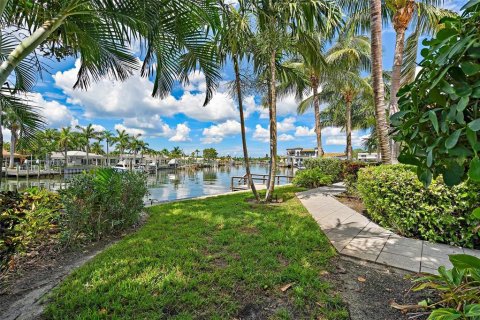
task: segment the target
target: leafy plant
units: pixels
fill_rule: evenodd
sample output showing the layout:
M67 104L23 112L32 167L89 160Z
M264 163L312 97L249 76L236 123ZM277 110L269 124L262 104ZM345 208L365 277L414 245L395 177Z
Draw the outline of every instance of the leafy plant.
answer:
M65 217L62 221L64 232L64 239L68 245L78 241L87 241L98 240L106 235L123 229L133 224L138 220L139 214L143 208L143 199L147 192L144 174L132 172L117 172L112 169L100 169L74 177L68 188L61 192L62 202L65 207Z
M364 162L356 161L347 161L343 163L343 179L346 187L346 191L349 195L353 195L354 196L358 194L357 187L358 173L360 169L365 167L369 165L368 164Z
M429 187L425 188L420 181L416 179L415 168L411 166L399 165L383 165L381 166L362 168L359 173L357 187L368 213L372 220L407 237L415 237L431 241L458 245L466 247L480 247L480 236L477 226L480 222L480 218L471 214L472 210L480 203L480 184L470 181L465 182L453 187L448 187L440 177L432 181Z
M297 186L309 188L316 188L320 186L328 185L332 184L334 180L333 176L325 174L321 168L315 168L311 169L307 169L299 171L296 175L293 180L293 184Z
M4 192L0 192L0 270L1 270L8 266L13 256L20 245L20 242L17 236L19 232L16 230L16 226L20 224L24 218L25 214L22 210L19 210L21 199L21 195L17 192L8 191Z
M317 169L325 175L331 176L333 178L333 182L337 182L342 180L343 164L341 160L333 158L309 158L304 160L304 165L306 169Z
M471 0L464 7L464 12L461 17L442 19L443 28L437 33L434 39L423 41L425 47L421 53L424 59L420 64L421 70L412 84L403 87L399 93L399 111L390 118L396 133L394 139L404 144L399 157L400 162L417 166L418 177L427 186L437 175L443 175L445 183L450 186L457 184L469 176L476 181L480 181L480 166L478 133L480 129L480 121L478 109L480 94L480 34L479 29L480 19L479 0Z
M453 265L452 269L448 270L443 266L438 268L439 275L430 275L418 278L413 281L417 283L413 290L418 291L432 288L439 293L440 300L429 305L425 300L419 304L433 310L428 319L433 320L444 320L465 319L476 320L480 319L480 282L480 259L473 256L462 254L458 255L450 255L449 258Z

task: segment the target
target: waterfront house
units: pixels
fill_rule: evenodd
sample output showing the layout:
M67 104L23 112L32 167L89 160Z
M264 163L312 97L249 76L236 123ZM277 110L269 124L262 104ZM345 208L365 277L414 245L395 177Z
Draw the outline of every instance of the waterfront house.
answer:
M303 165L303 161L308 158L314 158L318 157L318 149L316 148L303 148L300 147L296 148L287 148L286 162L288 166L297 167L302 167Z
M86 152L82 151L67 151L67 166L77 166L88 165L101 166L105 164L106 158L105 156L93 153L89 153L88 156L89 160L87 165L87 156ZM63 166L65 159L65 152L53 152L50 156L51 161L53 165Z

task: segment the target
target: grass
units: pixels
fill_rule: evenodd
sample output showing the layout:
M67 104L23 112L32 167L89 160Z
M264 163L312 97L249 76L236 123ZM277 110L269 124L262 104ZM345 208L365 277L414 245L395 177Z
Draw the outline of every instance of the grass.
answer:
M245 201L249 196L245 193L159 205L150 209L151 215L146 225L140 230L107 249L67 278L52 294L45 314L47 318L60 319L298 319L347 319L348 315L341 300L333 294L329 284L322 276L327 269L329 260L335 253L328 241L308 212L294 196L295 187L278 188L278 195L286 200L282 204L270 205L253 204ZM283 292L280 288L291 283L292 287Z

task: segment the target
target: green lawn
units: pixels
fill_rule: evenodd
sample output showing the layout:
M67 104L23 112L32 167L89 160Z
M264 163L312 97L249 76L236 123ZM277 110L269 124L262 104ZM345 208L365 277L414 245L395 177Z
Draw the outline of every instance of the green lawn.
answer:
M93 260L72 274L52 295L46 313L47 318L68 319L258 319L348 319L346 310L340 299L333 294L330 286L322 276L328 268L329 259L336 254L313 219L294 196L295 187L278 188L278 194L287 201L279 205L258 205L247 202L248 194L237 194L202 200L194 200L160 205L152 208L148 223L141 229L100 254ZM292 287L282 293L281 287L292 282Z

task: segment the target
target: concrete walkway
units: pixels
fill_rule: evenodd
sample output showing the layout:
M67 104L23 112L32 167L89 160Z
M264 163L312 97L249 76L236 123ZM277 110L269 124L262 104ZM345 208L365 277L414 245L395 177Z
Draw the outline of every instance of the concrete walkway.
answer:
M340 183L331 187L323 187L296 194L296 195L318 223L338 252L343 255L415 272L422 272L436 274L439 266L444 265L448 267L452 266L448 258L449 254L469 254L480 258L480 250L474 250L402 237L377 225L364 216L336 200L333 196L344 191Z

